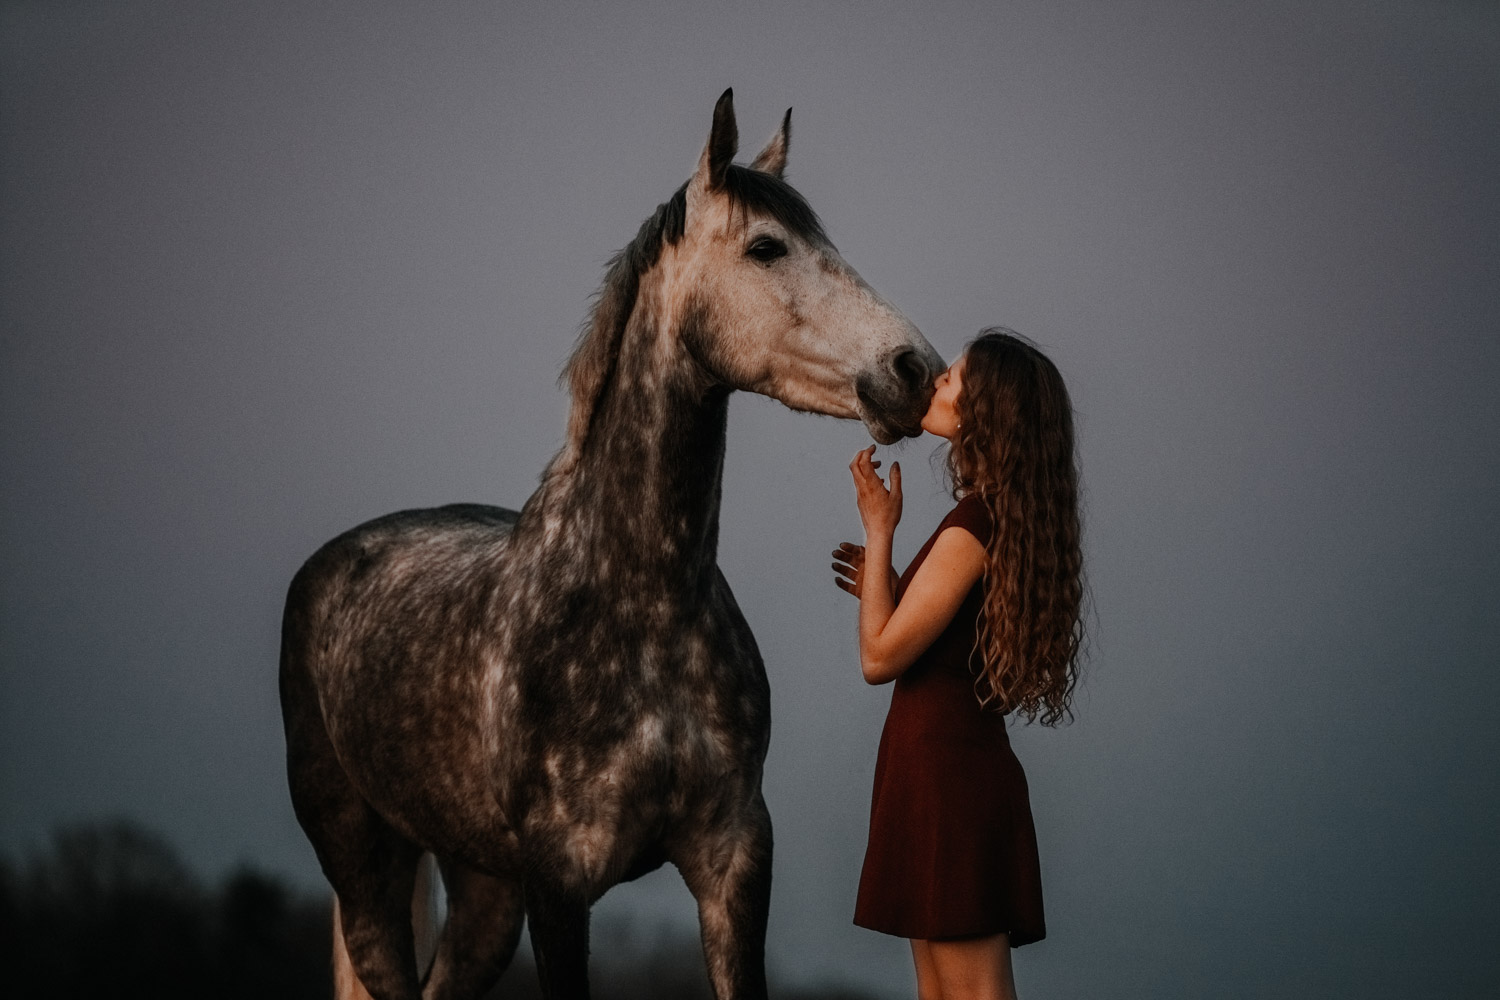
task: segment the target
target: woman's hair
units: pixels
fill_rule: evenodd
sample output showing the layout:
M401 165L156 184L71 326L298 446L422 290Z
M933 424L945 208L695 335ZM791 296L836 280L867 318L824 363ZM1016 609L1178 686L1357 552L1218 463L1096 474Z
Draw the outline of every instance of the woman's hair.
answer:
M957 411L959 426L946 458L955 498L977 494L989 510L994 527L985 554L983 604L976 647L983 660L974 685L980 704L1052 726L1072 716L1071 705L1084 635L1079 479L1075 458L1073 414L1069 396L1058 369L1032 344L1004 328L988 328L967 346Z

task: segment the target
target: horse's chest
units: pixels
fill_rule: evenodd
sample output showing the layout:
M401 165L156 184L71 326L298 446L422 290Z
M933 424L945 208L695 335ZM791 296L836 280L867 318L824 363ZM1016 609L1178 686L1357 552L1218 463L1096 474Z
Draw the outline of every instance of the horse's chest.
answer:
M587 804L617 800L647 804L663 801L685 788L711 783L759 764L754 751L768 727L768 710L757 686L725 678L706 663L694 672L687 661L669 656L631 668L605 662L602 673L585 676L582 669L553 691L553 698L536 700L547 703L548 712L538 714L529 730L530 773L538 777L548 796Z
M603 767L622 745L632 746L638 758L655 742L665 747L703 731L725 735L765 729L768 694L763 667L738 609L712 600L693 615L664 598L645 599L632 592L603 594L585 587L580 598L553 603L510 633L508 647L499 659L504 677L496 689L500 721L515 720L518 730L578 750ZM550 619L561 606L568 609L566 626Z
M501 748L499 790L510 814L521 818L522 838L543 852L567 858L569 866L589 880L626 870L673 830L702 816L721 814L725 802L747 799L758 787L769 723L769 699L763 667L739 610L715 591L683 604L663 594L661 588L584 588L517 614L499 676L497 732L514 734L510 753Z
M733 652L714 648L708 638L690 636L630 654L620 648L592 663L568 663L542 696L527 703L534 712L543 704L549 709L530 721L525 759L518 761L529 834L556 841L586 870L617 863L721 797L739 797L758 782L768 718L767 706L754 679L759 664L740 664L750 675L744 678L726 662Z

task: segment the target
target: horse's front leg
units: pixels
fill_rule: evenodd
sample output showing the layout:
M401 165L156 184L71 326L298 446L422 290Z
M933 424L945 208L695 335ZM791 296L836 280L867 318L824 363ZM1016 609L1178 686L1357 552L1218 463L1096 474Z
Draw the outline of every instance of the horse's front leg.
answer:
M702 940L709 977L718 1000L766 1000L765 947L772 869L772 824L762 796L758 788L749 802L723 825L699 830L673 852L673 859L698 904Z

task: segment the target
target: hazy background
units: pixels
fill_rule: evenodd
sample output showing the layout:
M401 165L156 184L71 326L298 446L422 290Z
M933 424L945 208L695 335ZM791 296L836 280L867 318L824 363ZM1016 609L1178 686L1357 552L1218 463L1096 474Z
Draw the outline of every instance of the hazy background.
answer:
M291 573L321 542L356 522L394 509L466 500L520 506L562 437L568 399L554 382L608 258L693 169L722 88L734 86L746 160L794 105L789 180L809 198L848 260L951 357L982 325L1005 323L1039 340L1069 380L1080 419L1095 649L1072 727L1012 731L1033 787L1050 937L1015 955L1027 997L1481 996L1494 989L1500 888L1500 625L1500 13L1485 3L736 4L37 3L0 6L0 851L19 856L58 822L121 814L161 830L210 876L247 860L315 889L322 880L286 795L275 679L279 608ZM859 530L845 464L867 440L860 428L741 395L732 402L720 560L763 647L776 718L765 784L778 835L770 959L786 981L847 983L893 999L912 992L905 943L851 926L876 742L890 693L858 679L852 601L832 586L827 552ZM691 924L693 903L671 868L609 894L598 909L652 926ZM896 556L904 564L946 509L926 439L901 447L909 496Z

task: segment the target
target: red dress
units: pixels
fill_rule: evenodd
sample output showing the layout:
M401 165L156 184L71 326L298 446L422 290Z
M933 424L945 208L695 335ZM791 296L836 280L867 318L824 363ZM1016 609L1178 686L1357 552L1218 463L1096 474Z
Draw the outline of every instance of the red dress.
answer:
M974 586L945 630L896 681L877 756L868 845L860 881L854 924L906 938L933 939L1008 933L1013 948L1045 937L1038 853L1025 775L1009 744L1004 715L979 707L968 662L974 646L982 600L982 583ZM977 496L968 496L947 515L899 579L897 603L943 529L959 525L986 544L992 529L989 511Z

